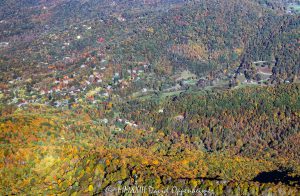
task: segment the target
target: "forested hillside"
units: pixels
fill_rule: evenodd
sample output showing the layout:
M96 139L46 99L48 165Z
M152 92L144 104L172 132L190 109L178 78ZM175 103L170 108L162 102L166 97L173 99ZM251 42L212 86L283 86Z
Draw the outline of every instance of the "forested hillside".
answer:
M300 20L299 16L291 17L293 18L287 17L280 18L272 16L267 18L265 22L262 22L261 27L260 25L261 30L257 33L253 37L248 43L247 51L244 54L242 61L242 65L248 68L251 66L251 62L259 60L268 62L275 65L272 70L273 75L274 79L288 79L292 80L294 77L299 76L300 64L299 65L300 57L300 51L299 38L300 40L299 29Z
M134 191L156 195L173 193L179 195L193 195L197 193L205 195L299 195L300 171L300 79L300 2L295 0L116 0L1 0L0 6L0 195L100 195L105 194L126 195ZM148 190L135 190L138 186Z
M3 149L1 156L1 175L6 177L1 179L2 194L8 192L18 194L25 193L29 191L46 194L71 193L76 194L103 192L108 185L115 187L138 184L151 186L157 189L174 185L179 187L192 188L198 187L202 190L208 190L218 195L227 194L290 194L294 195L298 192L299 180L299 113L300 109L299 90L299 85L283 86L266 89L262 88L240 89L232 91L201 94L183 95L172 97L156 104L150 101L125 105L120 114L135 120L140 128L127 124L123 130L111 127L93 116L86 113L84 108L71 111L54 110L40 106L31 107L24 111L15 111L7 110L2 113L0 126L2 131L0 136ZM121 106L116 105L111 110L119 110ZM277 172L278 178L272 178L272 174ZM158 112L163 107L163 113Z

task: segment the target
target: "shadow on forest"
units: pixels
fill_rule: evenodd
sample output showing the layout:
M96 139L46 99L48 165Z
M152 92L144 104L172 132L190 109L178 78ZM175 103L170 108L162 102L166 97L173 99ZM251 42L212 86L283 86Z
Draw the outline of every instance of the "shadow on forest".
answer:
M300 185L300 176L296 176L294 177L287 175L290 173L287 171L273 170L275 171L266 172L262 172L256 176L253 180L261 183L278 183L280 182L289 185Z

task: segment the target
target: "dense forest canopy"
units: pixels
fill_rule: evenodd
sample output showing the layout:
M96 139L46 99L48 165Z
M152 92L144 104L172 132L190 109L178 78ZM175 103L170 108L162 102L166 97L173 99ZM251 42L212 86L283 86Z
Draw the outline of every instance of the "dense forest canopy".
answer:
M178 190L199 190L202 194L221 195L298 195L300 182L300 84L300 0L79 0L1 0L0 5L0 173L0 195L22 194L95 195L128 187L143 186L159 192L173 186ZM115 194L129 194L126 190Z

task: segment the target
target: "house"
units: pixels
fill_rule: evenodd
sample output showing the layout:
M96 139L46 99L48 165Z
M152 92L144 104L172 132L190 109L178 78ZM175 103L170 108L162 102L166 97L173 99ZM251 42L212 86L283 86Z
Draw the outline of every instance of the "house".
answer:
M45 95L46 94L45 90L41 90L40 93L40 95Z
M105 124L107 124L109 122L107 118L103 118L105 119L101 119L101 122Z
M121 132L122 130L122 129L118 127L116 128L115 129L116 132Z
M250 84L259 84L255 81L251 80L247 82Z
M179 116L175 116L174 119L178 121L180 121L184 120L185 117L182 115L177 115Z
M100 43L106 42L104 41L106 40L102 37L100 37L100 39L99 37L97 41Z
M127 20L123 17L123 16L119 16L117 17L118 21L123 22Z
M3 48L8 46L9 44L9 42L0 42L0 48Z
M73 63L73 59L70 57L64 57L63 59L64 63Z
M72 86L72 88L71 86L69 90L71 91L75 91L76 87L75 89L75 86Z
M61 89L57 87L57 88L52 89L56 92L60 92L61 90Z
M160 109L159 108L158 113L163 113L164 111L164 109Z

